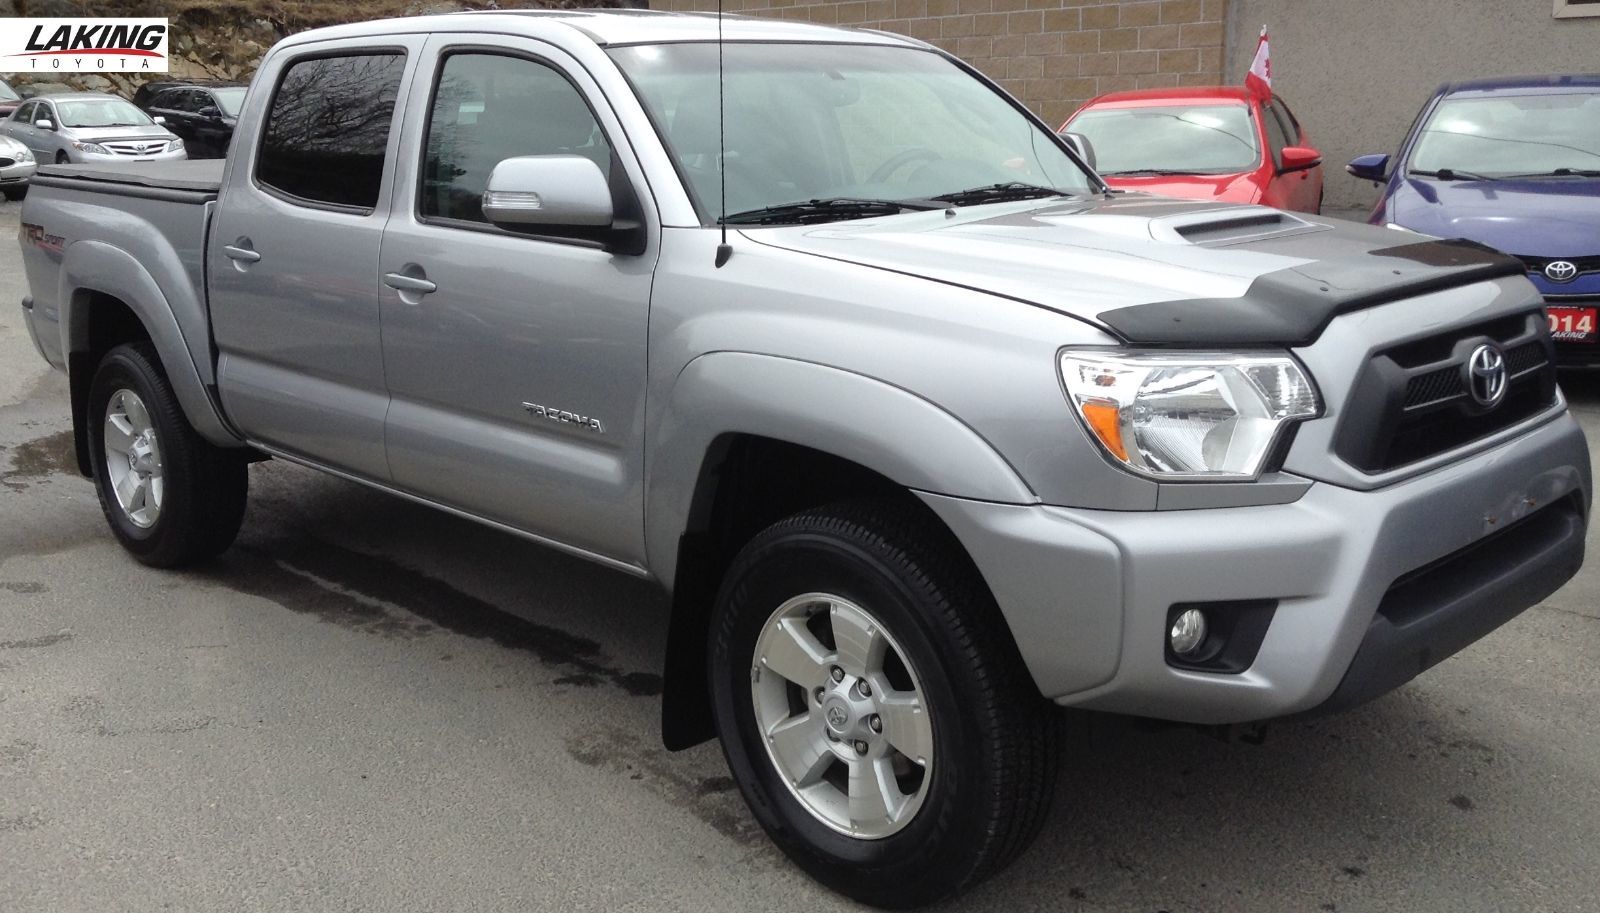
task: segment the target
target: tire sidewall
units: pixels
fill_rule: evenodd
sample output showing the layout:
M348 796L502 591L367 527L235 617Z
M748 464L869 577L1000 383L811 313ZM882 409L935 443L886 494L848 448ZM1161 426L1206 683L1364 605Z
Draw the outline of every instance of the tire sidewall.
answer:
M963 718L963 705L957 698L961 662L948 654L925 612L924 597L871 551L835 536L813 531L792 533L758 545L740 558L718 600L711 648L713 701L729 769L743 785L752 812L790 856L822 882L854 896L883 891L883 885L905 887L902 878L924 876L931 866L955 873L967 867L959 834L961 825L975 817L969 801L981 788L984 760L970 749L978 743L976 722ZM912 822L888 837L870 840L847 837L817 820L794 797L771 761L755 722L750 677L756 643L770 613L792 597L819 590L850 600L871 613L887 628L917 676L934 731L934 763L927 795Z
M102 362L91 384L86 418L92 469L104 512L116 536L129 551L141 556L158 552L169 535L189 490L174 474L182 472L182 464L174 450L180 445L184 429L167 407L169 400L164 389L158 389L161 379L151 374L149 368L127 348L118 348L109 353ZM130 390L141 399L155 429L162 455L163 475L163 502L160 516L152 526L144 528L132 522L117 500L108 471L104 428L107 407L112 395L121 388Z

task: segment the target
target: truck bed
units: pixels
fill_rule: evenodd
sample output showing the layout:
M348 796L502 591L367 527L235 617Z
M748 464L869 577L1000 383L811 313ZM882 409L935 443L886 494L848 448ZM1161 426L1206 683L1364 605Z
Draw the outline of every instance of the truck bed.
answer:
M42 186L65 186L85 192L130 193L141 196L140 189L171 199L194 196L193 203L215 199L220 188L226 159L204 160L120 164L116 163L71 165L41 164L33 180L35 184Z

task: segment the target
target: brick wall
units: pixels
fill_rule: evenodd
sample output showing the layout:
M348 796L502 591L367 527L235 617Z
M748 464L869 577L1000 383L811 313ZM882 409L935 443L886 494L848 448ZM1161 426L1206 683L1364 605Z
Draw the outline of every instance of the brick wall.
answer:
M878 29L909 35L938 45L980 68L1055 127L1086 99L1110 90L1221 83L1226 0L899 0L724 0L724 12ZM651 0L652 9L715 12L716 0Z

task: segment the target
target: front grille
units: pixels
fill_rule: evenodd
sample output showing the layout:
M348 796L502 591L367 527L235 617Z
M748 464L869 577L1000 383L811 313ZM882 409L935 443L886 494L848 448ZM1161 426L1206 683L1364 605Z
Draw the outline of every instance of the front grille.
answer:
M1478 324L1396 346L1376 354L1358 377L1336 436L1335 451L1342 459L1366 473L1381 473L1468 445L1537 414L1556 402L1555 356L1542 312L1531 312ZM1466 362L1477 347L1491 341L1500 345L1505 355L1508 383L1504 397L1495 407L1484 409L1472 395Z
M15 164L15 160L9 157L0 156L0 168L10 167Z
M168 141L164 140L158 141L120 141L102 142L101 145L114 154L130 156L157 154L165 149Z
M1552 257L1548 258L1525 256L1520 256L1516 259L1520 259L1531 273L1536 273L1543 277L1545 268L1552 262L1564 260L1573 264L1578 269L1574 278L1592 273L1600 273L1600 256L1567 258Z

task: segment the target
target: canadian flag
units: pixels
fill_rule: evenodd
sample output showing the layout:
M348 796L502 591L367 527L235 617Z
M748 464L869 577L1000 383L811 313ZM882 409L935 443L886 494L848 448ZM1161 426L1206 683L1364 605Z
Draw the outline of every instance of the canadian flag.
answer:
M1272 71L1269 46L1268 31L1265 25L1261 31L1256 51L1245 80L1245 86L1255 95L1265 98L1272 96Z

